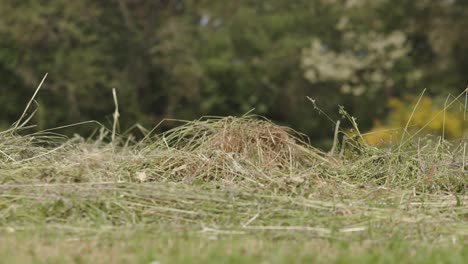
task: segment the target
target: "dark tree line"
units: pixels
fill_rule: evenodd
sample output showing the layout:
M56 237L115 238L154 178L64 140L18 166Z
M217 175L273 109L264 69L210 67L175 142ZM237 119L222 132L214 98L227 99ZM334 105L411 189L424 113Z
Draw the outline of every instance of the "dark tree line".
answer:
M17 119L43 75L48 72L49 76L38 98L39 110L34 120L41 129L90 119L103 120L110 117L113 110L112 88L117 87L122 115L122 126L127 127L138 122L150 128L163 118L195 119L203 115L240 115L254 108L256 113L293 127L318 139L331 134L331 124L316 113L306 96L314 97L324 110L338 118L337 105L343 105L356 116L364 128L372 127L372 119L385 117L388 112L386 106L390 98L419 93L425 87L431 96L444 96L462 91L467 83L468 55L468 5L466 1L448 0L441 1L421 0L416 1L396 0L282 0L260 1L169 0L151 1L136 0L80 1L53 0L49 1L34 0L24 1L0 0L0 122L4 128Z

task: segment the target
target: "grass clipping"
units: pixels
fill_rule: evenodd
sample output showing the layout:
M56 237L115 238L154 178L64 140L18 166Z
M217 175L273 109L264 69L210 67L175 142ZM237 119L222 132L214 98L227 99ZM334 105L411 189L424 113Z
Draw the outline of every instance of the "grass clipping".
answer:
M15 129L0 133L0 223L10 229L36 229L37 223L45 223L49 226L77 230L77 226L90 228L143 226L148 227L169 224L209 234L248 234L252 232L301 233L306 232L314 236L355 240L354 234L364 233L376 241L386 241L389 235L403 234L414 239L442 239L466 239L467 189L468 185L464 154L465 143L454 145L441 140L384 149L380 149L348 139L346 144L337 144L336 153L325 153L312 147L304 136L288 128L276 125L267 120L251 116L237 118L209 118L188 122L162 134L150 135L139 141L116 136L110 131L101 129L96 138L88 139L77 136L69 139L51 133L42 133L20 136Z
M189 122L152 139L147 142L142 149L138 151L138 157L145 157L146 168L136 173L139 180L143 181L160 180L181 181L191 183L199 183L217 181L229 184L247 182L258 187L278 186L283 183L285 179L289 181L304 182L306 177L313 178L318 175L308 173L322 163L331 163L321 151L313 148L302 139L305 137L289 128L276 125L267 120L248 117L239 118L227 117Z
M225 187L249 188L271 192L285 191L290 194L308 194L326 183L337 182L360 186L376 186L405 189L423 192L439 192L464 193L467 186L467 177L465 156L467 143L461 142L457 144L434 138L418 139L416 143L384 148L379 148L348 139L345 144L340 144L337 153L326 153L312 147L305 136L286 127L276 125L265 119L252 116L241 117L209 118L188 122L162 134L148 135L141 141L133 142L129 139L119 138L112 140L115 134L102 128L96 139L85 139L79 136L69 139L54 134L40 133L20 137L15 130L0 132L0 184L40 183L129 182L137 183L152 182L181 182L194 185L213 183Z

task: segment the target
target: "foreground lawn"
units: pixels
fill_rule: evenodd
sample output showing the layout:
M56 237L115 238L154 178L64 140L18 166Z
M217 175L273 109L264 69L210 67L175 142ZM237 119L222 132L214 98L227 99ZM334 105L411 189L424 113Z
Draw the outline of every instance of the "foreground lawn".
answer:
M468 208L466 160L466 142L455 143L433 138L420 139L396 146L376 147L357 141L348 140L327 153L315 149L301 136L287 128L277 126L267 121L251 118L222 118L190 122L164 134L147 136L141 141L120 137L103 129L98 135L90 139L76 137L69 139L50 133L43 133L19 136L17 129L0 132L0 263L281 263L464 263L468 256Z
M171 227L171 231L155 229L98 231L87 230L88 234L72 235L65 230L47 230L23 231L16 234L2 234L0 241L0 257L2 263L327 263L331 262L340 263L464 263L468 257L468 250L461 245L445 244L435 244L428 242L411 243L396 237L383 242L379 242L359 239L359 241L345 241L337 239L320 239L309 233L299 232L284 234L236 234L212 235L186 230L177 232Z

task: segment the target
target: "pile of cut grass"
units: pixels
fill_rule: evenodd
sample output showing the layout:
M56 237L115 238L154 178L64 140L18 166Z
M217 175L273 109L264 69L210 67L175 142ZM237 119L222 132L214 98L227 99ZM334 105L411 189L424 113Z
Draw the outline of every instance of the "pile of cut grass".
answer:
M164 243L194 246L195 241L202 240L201 244L220 242L219 247L205 246L206 252L199 252L198 259L209 262L223 256L214 252L232 249L225 256L233 256L236 261L248 260L259 263L268 255L243 248L242 241L248 241L257 250L278 249L276 245L292 242L291 250L303 250L324 256L310 256L306 253L295 256L290 252L282 252L278 259L330 261L344 260L343 253L356 254L355 259L366 259L371 262L392 256L391 250L408 247L425 252L441 246L448 248L442 260L461 259L468 254L463 248L468 238L467 176L465 156L466 142L455 143L433 138L419 138L417 142L383 148L370 146L358 140L348 140L329 153L314 148L303 135L259 117L206 118L189 122L159 135L147 134L143 140L135 142L130 138L118 137L103 128L96 138L88 139L77 136L70 139L50 133L19 135L17 129L0 132L0 228L6 236L5 241L19 241L33 235L38 243L46 241L70 251L62 242L70 239L99 244L120 260L127 259L132 243L126 243L121 253L105 244L114 242L118 233L139 232L137 237L130 235L132 241L154 246L151 235L164 233ZM181 260L182 251L165 251L156 246L151 258L167 261ZM36 249L32 246L28 251L17 250L21 260L28 259L32 262L52 260L40 252L30 256ZM148 264L148 247L134 253L145 255L130 259ZM368 250L386 248L373 259ZM59 261L74 262L65 256L53 255ZM6 247L0 245L0 257L5 254ZM48 241L48 235L56 235L58 240ZM426 260L417 253L402 250L403 254L415 254Z
M336 182L354 185L387 188L409 189L423 193L441 193L464 194L467 184L466 142L450 142L437 138L419 138L416 143L379 148L348 139L341 150L329 154L310 146L306 137L286 127L278 126L265 119L252 116L237 118L209 118L189 122L159 135L148 135L138 143L123 139L110 140L110 132L102 129L96 139L86 139L76 136L70 139L53 134L36 134L20 136L13 131L1 132L0 155L0 180L1 184L22 183L54 183L151 182L182 182L192 185L215 183L221 186L248 188L260 191L299 195L309 192L321 184Z

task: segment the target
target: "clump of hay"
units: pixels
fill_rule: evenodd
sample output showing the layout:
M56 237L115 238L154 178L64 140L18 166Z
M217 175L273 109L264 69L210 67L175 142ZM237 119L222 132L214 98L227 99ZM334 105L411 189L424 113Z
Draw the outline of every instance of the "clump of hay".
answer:
M298 143L292 135L293 131L286 127L281 127L265 121L247 120L229 118L222 120L222 128L214 132L206 143L210 148L226 153L235 153L241 157L249 159L266 166L283 166L291 160L288 160L301 154L296 145Z
M311 147L306 141L306 137L286 127L276 125L268 120L248 116L240 118L229 117L223 118L213 118L188 122L183 125L154 138L152 144L141 151L140 156L153 157L148 167L151 176L144 179L168 178L172 180L180 180L192 182L198 179L205 181L219 180L224 181L243 180L260 185L276 182L278 177L284 177L296 176L324 162L328 162L323 153Z
M2 163L9 164L22 162L44 156L49 152L53 152L52 148L60 147L64 141L64 137L56 134L38 133L27 135L19 135L16 130L11 129L9 130L0 132L0 168Z

